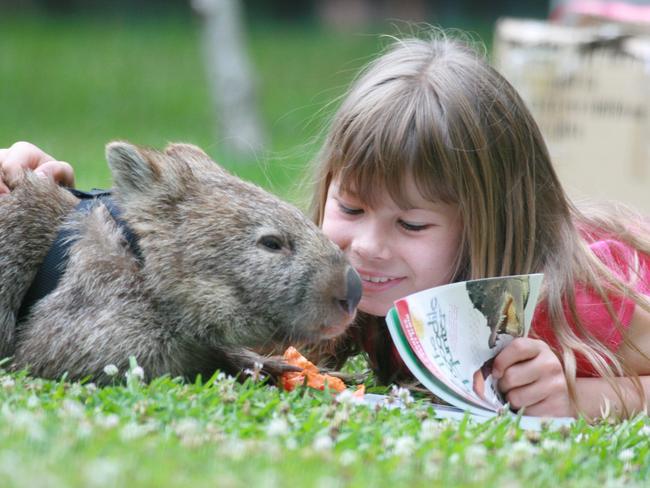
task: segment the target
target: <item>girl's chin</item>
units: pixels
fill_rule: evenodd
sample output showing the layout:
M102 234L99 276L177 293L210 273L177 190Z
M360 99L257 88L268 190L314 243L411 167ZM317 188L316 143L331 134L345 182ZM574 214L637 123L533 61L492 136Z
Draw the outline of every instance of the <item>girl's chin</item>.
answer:
M370 300L366 300L362 298L358 308L359 311L370 315L379 316L383 317L387 315L389 310L394 305L392 301L388 303L376 302Z

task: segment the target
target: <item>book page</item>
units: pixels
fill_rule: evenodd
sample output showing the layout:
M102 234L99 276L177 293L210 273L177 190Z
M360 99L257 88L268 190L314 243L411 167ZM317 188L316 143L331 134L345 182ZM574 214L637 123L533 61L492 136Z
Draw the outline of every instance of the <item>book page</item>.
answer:
M385 319L394 344L405 364L420 383L440 399L465 411L478 415L485 415L494 414L494 409L489 406L483 405L478 405L465 394L462 390L446 384L435 375L425 366L422 363L406 338L402 329L396 308L393 307Z
M504 402L491 375L492 359L515 337L527 336L541 286L542 274L494 278L456 283L423 291L406 297L395 302L401 328L411 348L421 363L437 378L452 390L474 404L495 410L501 408Z

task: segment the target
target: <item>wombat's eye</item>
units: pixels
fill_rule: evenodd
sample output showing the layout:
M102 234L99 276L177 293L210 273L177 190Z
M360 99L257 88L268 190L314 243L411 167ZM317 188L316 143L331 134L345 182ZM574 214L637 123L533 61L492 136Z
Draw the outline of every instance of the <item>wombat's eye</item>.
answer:
M280 251L284 248L283 242L281 238L275 235L263 235L258 240L258 245L268 250L273 251Z

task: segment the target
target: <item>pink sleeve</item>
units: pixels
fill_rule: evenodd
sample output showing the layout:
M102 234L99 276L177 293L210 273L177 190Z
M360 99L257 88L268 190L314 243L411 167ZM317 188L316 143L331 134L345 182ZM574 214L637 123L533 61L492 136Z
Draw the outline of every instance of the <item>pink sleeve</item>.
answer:
M637 252L628 245L614 240L602 240L592 243L590 247L596 256L615 274L625 282L631 284L637 292L648 295L650 284L650 257L639 253L639 272L638 276L629 268L635 263ZM592 290L576 287L576 299L580 316L589 330L613 351L617 350L622 340L622 334L613 323L604 304ZM611 295L612 304L623 327L629 327L636 304L630 299L615 295Z
M650 295L650 256L639 254L639 271L638 276L630 270L630 265L636 261L636 251L628 245L615 240L600 240L591 243L590 247L596 256L615 274L626 283L632 284L635 290L646 295ZM614 324L605 305L598 295L593 290L577 284L575 288L577 313L585 327L600 341L612 351L616 351L622 342L622 334ZM533 323L533 329L537 336L554 346L557 344L548 319L546 304L541 304L536 311ZM611 303L624 329L629 326L636 305L632 300L616 295L610 295ZM590 376L594 373L587 360L578 356L578 376Z

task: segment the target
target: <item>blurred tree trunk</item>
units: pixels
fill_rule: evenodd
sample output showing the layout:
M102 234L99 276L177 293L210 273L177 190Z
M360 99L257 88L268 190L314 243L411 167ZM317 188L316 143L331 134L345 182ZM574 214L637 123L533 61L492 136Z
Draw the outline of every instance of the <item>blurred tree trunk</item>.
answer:
M204 18L203 45L208 75L220 130L220 137L225 149L241 157L249 158L265 147L265 137L257 110L257 101L251 65L248 59L244 43L241 6L239 0L192 0L192 6Z

